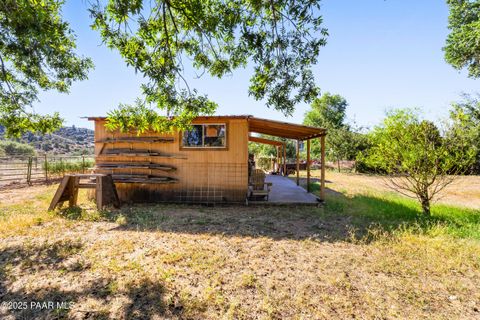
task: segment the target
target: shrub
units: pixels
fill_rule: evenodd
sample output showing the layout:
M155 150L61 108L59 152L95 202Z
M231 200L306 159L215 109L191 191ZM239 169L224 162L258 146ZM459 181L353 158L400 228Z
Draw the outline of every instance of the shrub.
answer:
M27 144L13 141L0 141L0 149L3 150L4 155L9 156L31 156L35 155L35 149L31 146ZM2 153L2 151L0 151L0 156Z
M259 168L264 169L262 170L268 171L272 170L272 159L268 157L260 157L255 159L256 163L256 167Z
M87 169L94 166L94 159L85 159L85 162L81 159L68 160L56 159L56 161L47 162L47 169L50 174L57 174L77 172L81 172L85 169ZM45 170L45 163L44 168Z

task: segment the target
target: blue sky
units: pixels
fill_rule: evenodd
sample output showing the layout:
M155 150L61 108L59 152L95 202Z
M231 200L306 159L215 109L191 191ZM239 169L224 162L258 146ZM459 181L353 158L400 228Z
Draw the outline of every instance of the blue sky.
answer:
M480 80L469 79L465 72L456 71L444 61L442 48L448 32L447 26L448 10L444 0L323 0L321 10L325 25L329 30L328 45L321 50L318 64L314 68L316 80L322 91L341 94L349 101L348 118L363 126L373 126L381 120L387 109L395 107L418 107L423 109L426 117L433 120L447 116L450 102L458 99L461 92L472 93L480 90ZM93 58L95 69L90 72L88 81L74 83L69 94L61 94L52 91L40 94L41 102L34 107L37 112L44 113L59 111L68 124L92 128L92 124L80 117L104 115L120 103L132 103L140 93L141 76L136 75L132 68L127 68L117 52L103 46L97 32L90 30L90 21L85 1L67 0L63 13L76 33L79 53ZM221 80L204 77L198 80L190 79L189 84L204 93L219 104L218 115L249 114L262 117L300 123L309 105L300 104L292 117L285 118L282 114L268 108L261 102L257 102L248 96L248 85L251 71L247 68Z

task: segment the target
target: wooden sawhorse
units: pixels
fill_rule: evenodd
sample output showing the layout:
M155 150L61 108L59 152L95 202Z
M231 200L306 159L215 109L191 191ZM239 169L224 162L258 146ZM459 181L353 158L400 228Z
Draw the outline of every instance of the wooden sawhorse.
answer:
M69 207L76 206L78 195L78 190L82 188L91 188L96 190L95 194L97 207L100 210L107 205L113 204L117 208L120 204L116 188L111 175L107 174L68 174L65 175L56 192L51 202L48 211L53 210L60 204L66 201L69 201ZM94 178L94 182L81 182L81 179L91 179Z

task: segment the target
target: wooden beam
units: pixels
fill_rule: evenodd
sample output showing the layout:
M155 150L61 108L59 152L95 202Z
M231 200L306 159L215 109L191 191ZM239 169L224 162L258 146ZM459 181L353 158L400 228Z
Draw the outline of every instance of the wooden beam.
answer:
M320 138L321 146L321 176L320 195L320 199L321 201L325 201L325 136L323 136Z
M294 139L304 140L312 136L325 134L326 130L325 129L302 125L289 123L278 121L259 118L252 117L248 119L249 125L249 131L254 132L266 134L285 138Z
M284 176L287 176L287 171L286 173L287 168L286 163L286 143L284 143L283 146L283 165L284 171L283 169Z
M70 182L70 177L69 175L65 175L62 180L62 181L57 189L57 190L51 202L48 210L50 211L55 209L56 206L60 203L60 199L61 199L68 186Z
M299 170L300 166L299 162L300 142L298 139L296 142L296 183L298 187L299 185Z
M96 199L97 209L101 211L104 205L103 200L103 184L104 180L101 176L97 176L96 179Z
M310 160L310 139L308 139L307 142L307 162L306 166L307 174L307 192L310 192Z
M77 205L78 193L78 186L80 181L80 177L77 177L75 176L70 179L69 184L72 193L71 194L69 200L69 207L72 207Z
M249 142L253 142L258 143L271 145L280 146L282 145L282 142L274 140L262 138L260 137L249 136Z

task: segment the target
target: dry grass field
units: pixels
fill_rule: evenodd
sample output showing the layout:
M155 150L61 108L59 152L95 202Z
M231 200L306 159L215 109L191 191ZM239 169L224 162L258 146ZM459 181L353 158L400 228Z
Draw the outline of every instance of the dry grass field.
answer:
M383 193L394 193L388 186L388 180L380 176L359 174L339 173L332 171L328 173L327 188L331 187L331 189L342 192L347 195L353 195L361 193L365 193L381 195ZM443 204L469 207L475 209L480 209L480 176L462 176L454 180L439 196L438 203ZM319 178L319 171L312 171L312 177Z
M480 319L480 213L478 209L478 189L451 189L442 202L433 207L433 217L423 218L415 202L395 195L384 189L374 177L329 173L327 177L330 190L325 207L276 207L143 205L123 207L119 210L97 212L93 203L82 193L79 208L48 213L46 209L56 186L41 186L0 192L0 319L11 319L324 319ZM47 308L31 302L72 302L69 308ZM480 179L474 176L465 185L480 184ZM25 310L11 302L28 302Z

